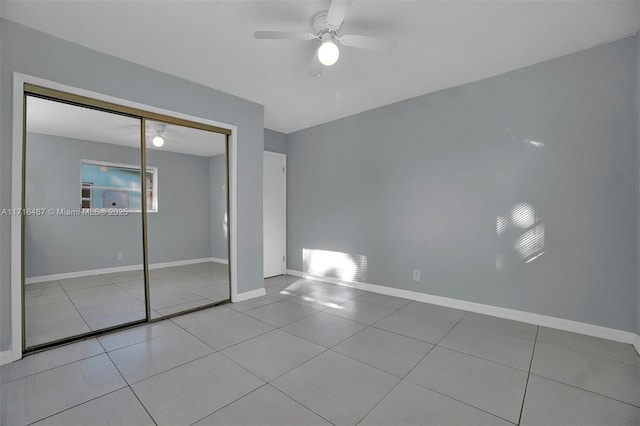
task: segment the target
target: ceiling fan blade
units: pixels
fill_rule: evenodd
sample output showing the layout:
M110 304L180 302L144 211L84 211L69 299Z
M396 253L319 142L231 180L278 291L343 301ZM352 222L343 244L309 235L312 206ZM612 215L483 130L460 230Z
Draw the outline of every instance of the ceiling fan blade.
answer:
M308 74L311 77L319 78L321 75L324 67L323 66L320 62L318 58L317 51L315 48L312 61Z
M332 0L329 10L327 15L326 22L328 26L335 30L339 29L343 22L354 0Z
M337 39L345 46L360 48L371 50L380 51L387 51L392 50L395 46L395 41L393 40L382 39L374 37L358 35L343 35Z
M294 32L276 31L255 31L254 34L254 38L259 39L288 39L311 40L316 38L315 34L307 33Z

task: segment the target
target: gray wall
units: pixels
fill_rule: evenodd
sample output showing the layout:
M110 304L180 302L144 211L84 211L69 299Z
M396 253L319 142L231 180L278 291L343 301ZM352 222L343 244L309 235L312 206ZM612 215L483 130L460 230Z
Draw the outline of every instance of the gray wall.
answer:
M25 235L25 276L31 277L142 264L142 241L141 218L140 213L131 213L125 217L107 217L31 216L26 218ZM209 234L211 223L209 185L209 158L150 149L147 155L148 167L158 167L158 212L148 214L148 231L150 263L167 262L211 257ZM79 206L79 185L81 160L91 160L136 165L140 165L140 153L137 149L110 144L91 142L48 135L29 133L27 141L27 168L26 191L27 207L47 207L77 210ZM123 261L117 260L117 252L123 252Z
M637 166L640 174L640 32L636 36L636 101L635 116L637 127L637 147L638 153L637 162ZM637 210L636 214L638 219L637 236L637 246L639 251L637 261L638 269L637 310L637 333L640 334L640 177L637 181L638 186L637 191L639 204L637 206Z
M285 154L287 153L287 135L282 133L264 128L264 150L274 152Z
M210 157L209 162L211 201L210 209L211 213L211 236L210 240L211 252L212 257L220 259L228 259L227 231L225 228L225 214L227 210L226 187L226 156L222 154Z
M262 167L264 143L264 106L243 99L80 46L1 18L0 23L1 56L0 87L1 116L0 121L0 208L11 208L12 92L12 76L14 71L157 107L237 125L238 129L238 217L236 226L238 233L237 259L239 267L237 275L238 291L244 292L263 287L262 268ZM5 216L0 219L0 351L10 347L10 218Z
M554 316L629 331L637 330L638 286L637 214L638 194L638 145L635 113L636 39L632 37L481 81L408 100L290 134L288 141L288 268L303 271L302 249L319 249L366 256L366 281L371 283ZM514 205L530 202L545 230L544 255L526 264L512 247L522 231L511 227L498 239L496 219L510 212ZM422 282L412 281L412 269L421 269ZM535 147L528 140L544 142L544 148Z
M197 156L158 150L147 150L147 166L158 168L158 213L148 213L147 223L149 251L149 264L194 259L208 258L212 256L209 236L211 227L211 209L210 166L208 157Z

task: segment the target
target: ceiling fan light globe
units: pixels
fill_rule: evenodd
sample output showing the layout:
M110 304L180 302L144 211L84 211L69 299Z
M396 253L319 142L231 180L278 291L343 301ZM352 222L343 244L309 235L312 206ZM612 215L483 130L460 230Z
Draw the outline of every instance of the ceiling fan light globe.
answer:
M164 144L164 139L160 136L155 136L152 140L152 142L154 146L159 148L163 146Z
M325 40L318 49L317 53L318 59L323 65L327 66L331 66L335 64L338 60L339 56L339 49L337 45L331 40Z

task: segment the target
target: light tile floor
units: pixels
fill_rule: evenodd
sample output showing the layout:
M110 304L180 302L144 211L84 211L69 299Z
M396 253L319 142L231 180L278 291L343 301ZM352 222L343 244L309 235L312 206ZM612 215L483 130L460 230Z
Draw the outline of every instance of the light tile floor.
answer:
M12 364L0 367L0 425L81 425L356 425L640 425L640 358L630 345L366 292L287 276L265 280L266 296L235 304L224 305L38 353Z
M143 271L131 271L89 276L30 284L25 286L25 318L26 342L28 347L50 342L60 339L131 322L145 318L145 297ZM230 295L227 265L211 262L173 267L150 270L150 286L152 317L154 318L229 299Z

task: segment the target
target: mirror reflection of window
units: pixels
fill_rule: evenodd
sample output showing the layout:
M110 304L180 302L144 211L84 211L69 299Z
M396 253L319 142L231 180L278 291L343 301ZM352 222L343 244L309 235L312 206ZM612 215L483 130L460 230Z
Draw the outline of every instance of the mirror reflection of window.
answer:
M119 209L125 209L131 212L142 211L141 199L140 168L129 165L117 165L95 161L84 160L81 167L82 177L81 208L102 209L114 208ZM146 200L148 212L158 212L157 185L158 170L154 167L147 167L146 178Z

